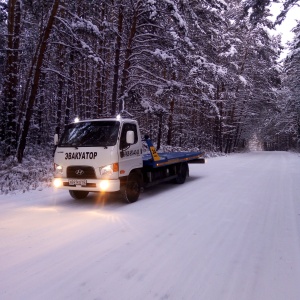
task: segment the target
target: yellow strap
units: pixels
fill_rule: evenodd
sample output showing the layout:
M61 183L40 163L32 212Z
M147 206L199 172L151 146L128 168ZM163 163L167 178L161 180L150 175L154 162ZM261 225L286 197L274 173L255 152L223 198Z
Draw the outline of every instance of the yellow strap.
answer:
M149 148L150 148L151 153L154 160L155 161L161 160L160 159L160 157L157 152L154 146L150 146Z

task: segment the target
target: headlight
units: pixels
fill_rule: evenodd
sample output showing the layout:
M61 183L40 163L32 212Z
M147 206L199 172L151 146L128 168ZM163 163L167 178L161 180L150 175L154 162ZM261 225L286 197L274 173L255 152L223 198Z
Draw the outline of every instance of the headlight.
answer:
M60 165L54 163L54 171L56 175L62 175L63 171L63 167Z
M100 167L100 174L101 176L105 176L105 177L113 175L114 172L118 172L118 163L116 163L102 167Z
M106 165L108 166L100 167L100 175L103 176L111 176L113 173L112 165Z

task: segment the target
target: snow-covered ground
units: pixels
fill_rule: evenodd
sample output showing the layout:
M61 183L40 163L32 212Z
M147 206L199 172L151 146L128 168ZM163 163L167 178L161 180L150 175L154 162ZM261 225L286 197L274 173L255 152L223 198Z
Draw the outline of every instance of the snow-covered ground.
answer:
M281 152L252 152L209 159L205 165L190 165L190 177L184 185L163 184L147 190L142 194L139 201L133 204L124 204L116 195L109 197L93 194L83 201L75 201L70 198L67 191L56 191L51 188L21 194L0 196L0 299L96 299L115 300L126 299L139 300L143 299L248 300L300 300L300 154Z

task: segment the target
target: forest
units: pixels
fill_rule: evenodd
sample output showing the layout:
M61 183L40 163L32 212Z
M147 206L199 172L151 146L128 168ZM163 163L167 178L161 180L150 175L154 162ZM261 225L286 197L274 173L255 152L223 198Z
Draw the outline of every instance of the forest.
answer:
M279 58L283 48L280 36L271 32L275 24L283 20L287 11L300 3L296 0L285 0L284 8L275 23L269 20L271 0L200 0L42 0L0 0L0 158L3 162L12 159L19 163L35 149L37 157L46 151L51 156L53 149L53 135L59 132L77 116L81 119L108 117L123 112L139 121L142 132L149 134L158 149L201 149L208 152L230 153L245 150L252 139L257 139L263 150L299 150L300 130L300 22L293 30L296 36L289 46L289 55L281 62Z

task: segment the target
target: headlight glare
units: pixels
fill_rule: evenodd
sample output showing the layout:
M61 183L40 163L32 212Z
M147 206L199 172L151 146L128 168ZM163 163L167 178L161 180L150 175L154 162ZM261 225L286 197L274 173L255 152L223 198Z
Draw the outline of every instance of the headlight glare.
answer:
M58 188L62 186L63 184L62 180L59 178L55 178L53 181L53 186L56 188Z
M106 191L108 189L109 185L109 181L107 180L102 180L101 182L100 180L99 186L102 191Z

